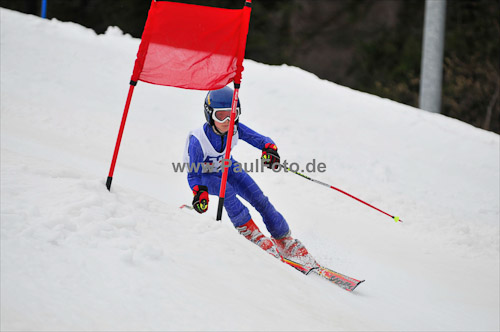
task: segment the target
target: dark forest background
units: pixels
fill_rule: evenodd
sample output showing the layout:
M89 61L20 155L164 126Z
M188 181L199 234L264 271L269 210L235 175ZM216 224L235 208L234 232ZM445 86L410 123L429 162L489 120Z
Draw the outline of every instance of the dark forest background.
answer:
M425 0L254 0L247 44L246 58L269 64L287 64L299 67L336 83L413 106L418 107L419 83ZM500 133L500 0L447 0L443 87L442 114L462 120L478 127ZM102 33L110 26L116 26L135 37L140 37L146 20L150 0L47 0L47 17L65 21L72 21L94 29L98 33ZM1 0L1 6L27 13L40 15L41 0ZM230 8L241 8L245 0L187 0L182 2Z

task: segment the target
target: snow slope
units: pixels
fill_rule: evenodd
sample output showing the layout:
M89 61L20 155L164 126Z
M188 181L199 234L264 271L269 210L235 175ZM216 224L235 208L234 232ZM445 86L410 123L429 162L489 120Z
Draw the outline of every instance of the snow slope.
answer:
M187 131L203 124L202 104L205 93L138 83L133 98L111 192L107 192L105 184L139 41L112 27L102 36L76 24L48 21L1 8L1 330L356 330L419 331L499 330L499 260L500 144L498 135L475 128L461 122L339 86L290 66L270 66L246 60L240 96L243 108L241 121L276 140L282 158L302 166L314 159L327 165L326 172L308 174L312 177L339 187L403 219L404 223L393 223L391 219L345 196L289 173L253 172L252 176L287 219L294 233L322 263L342 273L367 280L352 294L323 280L302 274L280 263L238 235L225 215L221 223L215 220L217 197L212 197L208 213L201 215L178 207L193 198L183 173L174 173L172 163L181 161ZM233 154L238 161L254 162L261 153L241 141ZM251 209L255 221L264 229L259 215Z

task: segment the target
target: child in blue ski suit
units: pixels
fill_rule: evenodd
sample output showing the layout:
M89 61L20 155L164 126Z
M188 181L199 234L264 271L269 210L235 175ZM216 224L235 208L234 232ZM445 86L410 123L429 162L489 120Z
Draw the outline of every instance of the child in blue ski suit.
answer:
M248 239L276 257L281 257L297 260L311 264L315 263L301 242L291 237L289 225L281 214L277 211L252 178L240 167L235 167L236 161L231 157L232 166L228 170L224 207L231 221L238 231ZM184 162L193 166L198 165L198 171L195 166L188 174L188 183L194 194L193 207L199 213L204 213L208 210L209 195L218 195L222 176L221 163L225 153L233 93L232 89L227 87L217 90L211 91L206 95L204 107L206 122L203 126L189 133L184 154ZM238 121L241 114L239 100L231 150L237 144L240 139L261 150L264 164L269 168L278 166L280 159L276 146L273 140L256 132ZM248 208L236 197L239 196L251 204L261 215L264 223L272 238L268 238L262 234L251 218Z

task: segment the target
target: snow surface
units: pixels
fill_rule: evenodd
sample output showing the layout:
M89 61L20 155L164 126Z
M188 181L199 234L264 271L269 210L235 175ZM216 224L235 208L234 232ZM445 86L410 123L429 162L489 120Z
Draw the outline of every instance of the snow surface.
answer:
M184 173L174 173L171 162L181 162L186 133L204 122L202 105L205 93L139 83L135 91L110 194L104 187L139 42L111 26L103 36L76 24L50 21L1 8L1 330L369 330L406 331L499 330L499 161L499 136L446 117L430 113L336 85L294 67L266 65L246 60L240 96L243 108L241 121L275 140L283 159L303 165L315 159L328 165L324 173L307 173L312 177L340 188L404 219L401 224L341 194L289 173L251 173L255 180L287 219L294 233L323 265L365 281L353 294L317 277L305 276L279 262L243 238L234 229L225 215L222 222L215 221L217 198L212 196L208 213L201 215L178 207L193 200ZM254 162L261 153L241 141L233 154L238 161ZM250 210L259 227L265 229L256 211Z

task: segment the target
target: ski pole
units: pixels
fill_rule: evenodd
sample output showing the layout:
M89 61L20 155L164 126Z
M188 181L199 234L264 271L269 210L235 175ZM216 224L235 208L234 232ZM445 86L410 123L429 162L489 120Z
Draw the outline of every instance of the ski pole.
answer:
M396 222L403 222L398 216L394 216L377 208L370 204L344 191L331 185L325 183L318 180L313 179L303 174L296 171L291 170L290 168L285 166L279 163L280 167L281 167L291 172L311 181L317 183L335 190L352 198L378 211L390 217Z

